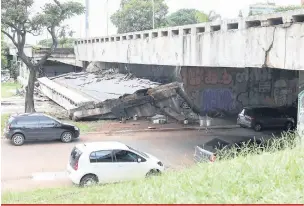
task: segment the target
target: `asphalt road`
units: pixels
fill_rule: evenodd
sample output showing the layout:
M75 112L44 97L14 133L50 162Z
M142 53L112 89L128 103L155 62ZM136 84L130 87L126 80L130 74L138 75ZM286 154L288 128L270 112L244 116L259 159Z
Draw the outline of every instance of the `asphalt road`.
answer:
M168 169L179 169L194 164L193 158L194 148L196 145L200 145L215 138L220 138L229 142L237 141L247 137L266 137L271 135L272 131L257 133L248 129L239 128L235 129L209 130L207 133L205 130L197 131L156 132L133 133L133 134L128 133L121 135L112 135L98 134L81 136L79 140L68 144L64 144L59 141L31 143L27 143L20 147L12 146L8 140L2 140L1 143L2 148L1 153L2 162L1 173L2 174L1 183L2 191L6 191L25 190L37 188L49 187L68 186L72 184L66 176L65 169L69 159L70 152L75 145L82 142L91 142L96 141L111 140L123 142L135 148L152 154L162 160Z

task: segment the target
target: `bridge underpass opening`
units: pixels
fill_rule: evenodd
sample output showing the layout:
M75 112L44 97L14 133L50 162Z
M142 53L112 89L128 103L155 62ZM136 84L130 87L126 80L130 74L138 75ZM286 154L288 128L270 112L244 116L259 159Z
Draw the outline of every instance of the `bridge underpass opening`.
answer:
M207 113L211 111L224 111L225 113L233 116L238 114L244 106L270 106L277 107L297 105L299 82L299 72L297 71L269 68L222 68L190 67L182 67L181 72L184 88L192 101L203 113Z
M299 90L299 71L281 69L277 68L247 68L215 67L182 67L163 65L152 65L130 64L99 62L94 63L99 65L99 69L113 69L120 73L130 73L139 78L144 78L165 84L175 81L179 81L183 83L183 87L192 103L199 109L201 113L205 113L217 111L225 112L226 115L234 117L246 106L270 106L277 107L297 105Z

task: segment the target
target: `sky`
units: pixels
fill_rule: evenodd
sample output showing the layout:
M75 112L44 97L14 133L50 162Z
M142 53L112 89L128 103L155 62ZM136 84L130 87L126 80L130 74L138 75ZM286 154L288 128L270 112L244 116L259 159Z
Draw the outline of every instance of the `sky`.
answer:
M209 13L209 11L213 10L221 15L223 19L228 19L237 18L240 10L247 15L249 6L251 4L263 2L267 2L267 0L165 0L169 8L169 14L183 8L193 8ZM111 24L110 17L115 11L119 9L120 0L89 0L89 22L90 28L88 34L89 37L96 37L109 35L116 34L116 28ZM85 27L85 14L80 16L74 17L63 24L69 25L69 28L75 31L74 38L83 38L86 36ZM268 0L268 1L276 3L276 5L300 5L301 0ZM40 39L50 38L50 35L44 34L39 37L27 36L27 44L36 44ZM35 0L33 11L39 11L42 6L51 0ZM85 6L85 0L72 0L74 1L81 2ZM60 0L65 1L67 0Z

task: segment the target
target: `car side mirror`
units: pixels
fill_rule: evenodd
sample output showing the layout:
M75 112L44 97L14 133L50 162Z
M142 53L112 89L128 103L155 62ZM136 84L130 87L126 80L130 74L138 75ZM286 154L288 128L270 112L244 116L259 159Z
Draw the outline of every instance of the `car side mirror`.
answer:
M141 158L138 158L137 161L139 163L142 161Z

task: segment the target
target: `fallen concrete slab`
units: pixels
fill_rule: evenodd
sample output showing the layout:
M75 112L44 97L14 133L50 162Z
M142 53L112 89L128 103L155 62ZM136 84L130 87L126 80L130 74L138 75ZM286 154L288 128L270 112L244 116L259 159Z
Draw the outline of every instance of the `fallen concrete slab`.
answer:
M132 76L113 72L110 70L100 72L92 73L81 72L83 73L72 73L69 75L62 76L58 78L53 78L53 81L59 84L81 92L86 94L90 96L96 100L96 102L101 102L110 99L115 99L126 94L132 94L139 90L144 89L151 88L161 85L158 83L154 82L144 79L140 79Z
M70 118L76 121L88 118L107 119L113 119L130 118L135 116L139 117L151 117L158 113L164 114L180 122L186 119L191 119L198 120L198 115L190 107L186 112L182 111L180 104L180 98L191 106L191 102L187 98L181 87L180 83L174 82L169 84L161 85L159 83L144 79L135 78L130 74L124 74L116 73L110 70L94 73L88 73L86 72L66 74L59 77L50 79L46 78L42 78L38 79L40 85L40 89L46 96L65 108L69 113Z

